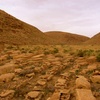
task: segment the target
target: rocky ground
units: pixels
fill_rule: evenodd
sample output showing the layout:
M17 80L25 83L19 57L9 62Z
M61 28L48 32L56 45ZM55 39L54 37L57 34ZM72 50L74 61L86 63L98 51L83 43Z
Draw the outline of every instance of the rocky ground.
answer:
M100 62L96 62L96 57L95 55L79 57L74 52L68 52L72 50L68 48L67 50L66 50L61 47L62 48L55 48L55 46L51 46L50 48L43 46L35 46L35 47L31 49L15 47L6 47L0 54L0 100L100 100Z

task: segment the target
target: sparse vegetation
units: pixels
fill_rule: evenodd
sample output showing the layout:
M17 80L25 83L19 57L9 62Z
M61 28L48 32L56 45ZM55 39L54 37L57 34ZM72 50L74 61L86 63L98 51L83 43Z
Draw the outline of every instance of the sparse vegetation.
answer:
M68 53L70 51L66 49L63 50L64 53Z
M10 60L14 58L10 55L8 55L7 58L7 60Z
M95 70L91 70L87 69L88 65L89 64L83 63L87 61L86 58L95 54L99 62L100 60L99 50L89 49L85 49L79 48L77 49L72 46L66 46L62 45L56 46L50 45L48 46L37 45L29 47L27 46L20 46L19 48L15 47L13 47L18 49L9 48L11 49L4 49L7 51L3 53L2 52L0 65L1 63L0 67L2 71L2 66L5 66L7 62L15 62L13 66L13 68L15 69L9 68L11 69L6 71L10 73L16 73L14 74L15 76L14 81L12 80L8 83L1 84L1 90L3 90L5 85L8 90L10 89L14 89L15 92L13 97L15 100L17 99L15 98L24 100L27 95L30 91L38 91L39 93L43 93L43 96L41 96L43 100L47 100L47 98L52 96L54 92L58 89L61 89L62 87L66 90L66 85L68 85L67 88L67 90L70 90L71 88L75 88L75 81L76 77L81 75L86 76L90 81L90 77L94 74ZM97 66L96 71L99 71L99 67L98 68ZM60 81L62 81L61 84L62 84L59 88ZM72 91L74 96L75 96L74 91L73 89ZM66 79L66 83L63 84L63 83ZM29 80L27 79L31 80L26 82L25 80ZM14 68L14 65L15 66L17 67ZM95 90L96 89L92 90L95 91ZM98 97L99 96L95 97L98 98ZM84 58L79 58L82 57ZM16 82L16 86L15 84ZM57 89L56 87L57 85Z
M100 52L98 55L97 53L96 59L99 63L100 61Z
M78 50L77 52L77 56L80 57L84 57L85 55L85 51L83 50Z
M51 53L55 54L59 52L58 48L54 48L51 52Z
M14 47L11 45L9 45L5 48L9 49L13 49Z
M81 50L77 50L77 56L81 57L94 55L94 50L88 49L90 50L85 50L79 49Z
M45 50L44 53L46 55L50 54L50 51L49 50Z

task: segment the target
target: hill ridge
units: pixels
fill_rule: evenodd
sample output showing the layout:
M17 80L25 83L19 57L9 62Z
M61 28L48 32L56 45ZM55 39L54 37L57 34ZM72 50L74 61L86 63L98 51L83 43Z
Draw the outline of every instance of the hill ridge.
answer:
M96 34L91 38L87 41L86 40L85 44L96 45L100 45L100 32Z
M22 45L27 44L51 44L55 43L55 41L47 36L41 31L35 27L24 22L16 18L2 10L0 10L0 43L16 44L24 44Z
M65 44L79 44L88 40L90 38L82 35L80 35L73 33L66 32L58 31L48 31L50 32L45 32L45 34L54 39L54 38L58 40L60 43Z

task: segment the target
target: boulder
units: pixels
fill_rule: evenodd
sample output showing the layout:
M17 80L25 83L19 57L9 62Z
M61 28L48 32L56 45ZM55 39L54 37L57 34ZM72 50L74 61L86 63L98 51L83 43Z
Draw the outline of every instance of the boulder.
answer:
M30 77L28 78L33 77L35 76L35 75L34 71L33 73L27 74L26 77Z
M87 62L91 64L96 62L96 57L95 56L91 56L85 60L87 61Z
M32 91L28 93L26 97L28 100L28 98L33 99L37 98L40 94L40 92L36 91Z
M90 65L86 68L88 68L88 71L92 71L96 69L97 69L97 64L93 64L91 65Z
M5 65L1 66L0 67L0 74L5 74L6 73L13 72L16 66L15 64L11 63L6 63Z
M100 71L96 70L93 72L93 75L100 75Z
M62 74L60 74L61 78L66 79L70 76L68 72L67 74L66 72Z
M57 83L64 84L66 83L66 80L64 79L59 78L57 81Z
M52 79L53 75L45 74L47 75L44 75L40 76L41 79L46 80L48 81Z
M18 68L13 71L17 74L21 73L22 69L20 68Z
M42 80L37 81L37 84L43 86L47 85L46 84L46 81Z
M93 95L91 91L92 90L84 89L76 89L76 100L96 100L96 99Z
M95 75L90 78L93 83L100 83L100 75Z
M3 98L7 96L12 95L13 96L15 92L14 90L3 90L5 91L1 92L0 97L4 97Z
M6 73L8 74L4 74L0 75L0 82L8 82L12 80L15 76L15 74L13 73Z
M51 100L60 100L60 93L58 92L57 92L53 93L53 95L48 99Z
M90 84L84 76L79 76L76 80L76 88L80 88L89 89L91 88Z

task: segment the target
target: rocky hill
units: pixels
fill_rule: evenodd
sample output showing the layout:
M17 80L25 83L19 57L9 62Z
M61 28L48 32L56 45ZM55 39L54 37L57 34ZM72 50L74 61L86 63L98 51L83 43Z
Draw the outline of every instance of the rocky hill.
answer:
M79 44L88 40L89 38L85 36L74 34L66 32L55 31L51 31L49 32L45 32L45 34L54 39L60 42L58 43L60 44Z
M85 42L85 44L96 45L100 45L100 32L98 33L92 37L92 38Z
M22 45L27 44L53 44L55 43L54 40L51 39L38 29L37 28L26 23L21 21L5 12L1 10L0 11L0 43L13 44L24 44Z

